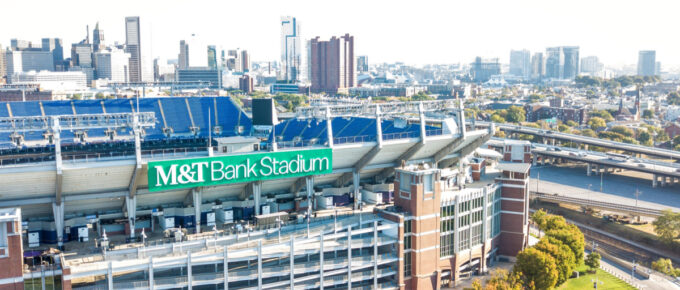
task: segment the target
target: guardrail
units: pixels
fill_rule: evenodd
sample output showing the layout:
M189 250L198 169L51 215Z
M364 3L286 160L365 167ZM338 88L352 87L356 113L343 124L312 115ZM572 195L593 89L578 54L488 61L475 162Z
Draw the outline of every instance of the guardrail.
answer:
M589 199L578 198L545 193L533 191L530 191L531 197L542 200L573 204L577 205L597 208L628 213L635 214L643 216L656 217L663 215L663 211L655 209L625 205L616 203L597 201Z

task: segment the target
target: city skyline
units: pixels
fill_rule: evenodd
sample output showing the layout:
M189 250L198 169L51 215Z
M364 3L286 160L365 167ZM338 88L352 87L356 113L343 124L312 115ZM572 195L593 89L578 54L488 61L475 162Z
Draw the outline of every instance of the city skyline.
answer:
M291 15L300 21L305 41L317 36L327 37L349 33L358 38L357 55L369 55L373 63L400 61L411 64L456 63L470 64L477 55L486 58L499 58L502 63L509 63L509 50L527 49L532 52L545 52L546 47L563 46L581 46L581 55L596 55L606 66L636 65L639 50L657 50L657 60L663 63L665 69L680 65L680 42L666 35L664 28L674 25L672 14L678 4L658 1L641 7L610 1L591 3L565 2L557 12L538 1L524 1L520 4L489 0L482 3L454 3L430 1L421 5L384 5L380 2L366 3L355 1L334 8L334 13L318 13L325 8L320 4L311 1L250 3L229 3L229 10L248 11L253 13L230 14L225 18L220 2L202 1L191 7L182 6L180 1L167 1L160 5L155 3L120 1L114 5L105 5L106 9L92 10L86 14L71 12L67 6L47 1L38 1L43 9L31 12L35 25L16 25L26 20L27 13L16 13L3 17L0 22L3 27L21 27L21 29L5 29L0 32L0 43L7 46L11 37L36 42L43 38L63 38L65 47L84 38L86 25L94 26L98 22L107 35L107 43L125 43L125 16L140 16L143 29L151 29L151 47L154 58L177 59L178 52L177 43L195 33L203 42L226 49L233 47L247 48L258 62L280 60L280 16ZM36 4L12 2L5 4L9 10L28 11ZM409 41L403 41L403 35L408 35ZM366 9L353 9L359 4ZM211 6L218 9L204 9Z

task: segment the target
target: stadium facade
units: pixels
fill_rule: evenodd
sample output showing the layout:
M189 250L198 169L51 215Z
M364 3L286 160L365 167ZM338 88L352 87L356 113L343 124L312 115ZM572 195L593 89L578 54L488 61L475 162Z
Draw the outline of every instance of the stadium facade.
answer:
M459 282L462 276L485 271L499 259L511 259L527 244L529 164L509 162L527 149L518 142L507 156L476 150L491 137L493 130L466 130L463 108L453 101L371 104L317 104L297 110L297 117L267 126L253 124L259 112L251 117L227 97L184 97L104 100L9 102L0 105L0 255L0 277L0 289L62 288L67 289L285 288L326 289L434 289Z

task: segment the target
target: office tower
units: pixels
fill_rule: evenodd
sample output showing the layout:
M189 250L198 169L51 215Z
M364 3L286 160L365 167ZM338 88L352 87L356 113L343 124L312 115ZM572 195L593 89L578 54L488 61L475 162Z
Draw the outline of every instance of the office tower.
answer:
M661 75L661 62L659 62L657 61L655 65L655 75Z
M544 77L546 73L546 68L545 59L543 53L540 52L536 52L532 57L532 78L535 79L540 79Z
M54 67L52 53L48 51L43 51L40 49L26 49L24 50L7 50L5 53L5 64L6 68L7 82L11 84L11 78L13 74L31 71L40 71L44 70L48 71L52 71Z
M581 59L581 72L586 73L593 74L597 74L601 72L604 68L604 65L600 62L598 57L596 56L589 56Z
M485 82L489 80L492 76L501 74L501 67L498 58L487 59L483 59L480 57L476 57L475 62L470 65L472 66L471 73L472 77L475 82Z
M92 38L93 49L95 52L105 48L104 39L104 31L99 28L99 23L97 22L95 27L93 31L93 40Z
M239 88L243 93L248 94L252 93L254 90L253 78L247 74L242 76L239 79Z
M579 64L580 60L579 55L579 46L566 46L562 48L564 56L564 64L563 79L574 79L579 73Z
M98 79L107 79L113 82L129 82L128 68L129 64L130 54L120 49L113 48L111 49L104 49L94 53L94 60Z
M302 71L302 58L303 48L301 45L300 26L295 17L285 16L281 18L281 67L279 79L289 82L299 82L304 74Z
M639 51L637 73L640 76L652 76L656 74L656 52L653 50L649 50L645 51Z
M64 71L63 62L63 41L59 38L43 38L41 47L42 51L48 51L52 53L53 57L53 62L54 66L53 70L58 71Z
M207 48L207 57L208 67L212 69L217 69L217 54L216 47L213 45L209 45Z
M547 78L563 79L564 63L564 55L561 47L552 47L546 49L546 74L545 74Z
M132 82L142 82L142 65L141 46L140 23L140 18L137 16L133 17L126 17L125 20L126 42L126 52L130 54L129 69L129 80Z
M85 73L78 71L59 72L45 71L31 71L29 72L25 72L15 73L12 77L12 84L30 84L39 85L41 89L48 90L82 90L86 88L87 84L87 78Z
M176 69L175 65L167 61L169 60L156 58L153 63L154 65L154 80L159 81L167 82L175 80L175 73Z
M15 39L11 39L10 42L10 46L11 50L17 50L28 49L33 47L32 43L30 41Z
M180 52L178 56L178 68L181 69L185 69L189 67L189 45L185 40L181 40L180 43Z
M250 56L247 50L242 50L240 55L241 61L241 72L249 72L251 68L250 60Z
M337 37L333 37L328 41L322 41L317 37L311 40L311 90L314 92L325 92L333 94L341 92L347 93L349 87L356 87L356 68L354 50L354 37L347 34L343 36Z
M1 43L0 46L0 84L1 84L5 83L6 71L6 59L5 50L2 45Z
M360 72L368 72L368 61L367 56L358 56L357 61L357 70Z
M531 75L531 64L530 60L531 56L529 51L525 49L526 50L511 50L510 55L510 69L509 74L525 79L529 79Z

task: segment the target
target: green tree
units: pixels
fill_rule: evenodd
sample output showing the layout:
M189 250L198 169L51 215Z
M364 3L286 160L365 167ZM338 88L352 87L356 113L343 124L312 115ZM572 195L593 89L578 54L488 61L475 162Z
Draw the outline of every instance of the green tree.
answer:
M545 289L552 289L556 284L558 279L559 273L558 273L555 259L551 256L532 247L524 250L519 253L516 258L517 260L512 271L519 275L523 285L528 288Z
M623 126L615 126L611 128L610 131L618 133L626 137L631 137L634 135L634 131L631 129L627 127Z
M667 101L669 104L676 105L680 105L680 94L677 92L671 92L667 97Z
M545 224L547 215L548 215L544 210L540 209L536 211L531 215L531 220L541 229L545 228Z
M581 131L581 135L589 137L597 137L597 134L591 129L585 129Z
M523 107L515 106L511 106L509 109L508 107L506 119L508 122L517 123L524 122L526 118L526 113Z
M560 124L558 127L558 131L563 132L569 132L571 129L572 128L564 124Z
M675 274L675 270L670 259L666 258L660 258L656 261L652 262L651 266L653 270L670 275L674 275Z
M534 247L538 250L543 252L549 255L555 259L556 264L558 272L558 278L557 285L564 283L570 276L572 270L576 265L574 256L569 247L563 244L556 239L542 238ZM551 243L551 240L556 243L556 244Z
M423 101L434 100L435 98L430 96L425 92L421 91L411 97L411 100L414 101Z
M608 122L613 121L614 119L610 112L606 110L594 110L589 113L590 117L599 117L603 119Z
M651 119L653 118L655 113L653 109L645 109L642 114L643 118L647 119Z
M591 128L592 130L596 130L600 128L606 127L606 123L604 119L599 117L592 117L588 122L588 124Z
M568 120L566 123L567 126L572 127L577 127L579 124L572 120Z
M96 94L95 93L95 98L98 99L104 99L105 97L105 95L103 93L99 92Z
M491 117L491 121L495 123L506 123L506 120L501 116L497 114L493 114Z
M585 260L585 265L589 267L593 271L600 267L600 263L601 255L596 252L592 252L587 255L587 256Z
M643 131L638 134L637 139L640 143L641 144L648 146L651 146L653 143L652 137L649 132L645 131Z
M546 236L555 238L560 241L565 245L569 247L574 255L576 261L580 261L583 259L585 243L584 237L581 231L574 225L568 224L566 228L551 230L546 232Z
M663 211L663 214L660 216L653 222L654 230L657 234L661 240L667 243L672 243L674 239L680 235L680 213L676 213L669 209Z

